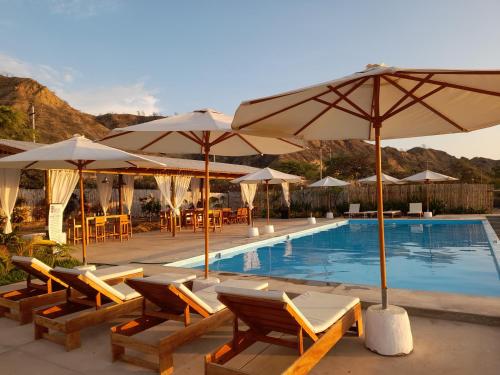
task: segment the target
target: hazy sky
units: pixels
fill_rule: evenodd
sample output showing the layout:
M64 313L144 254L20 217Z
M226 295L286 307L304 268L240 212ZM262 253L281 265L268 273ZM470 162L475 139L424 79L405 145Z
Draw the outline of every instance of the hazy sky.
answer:
M209 107L232 114L242 100L258 97L333 79L363 69L368 62L405 67L500 68L500 0L462 1L390 1L240 0L217 1L49 0L0 0L0 73L32 77L47 85L76 108L96 114L108 112L137 112L171 114ZM391 141L385 143L405 149L422 145L443 150L458 156L481 156L500 159L500 125L489 129L463 135L440 136Z

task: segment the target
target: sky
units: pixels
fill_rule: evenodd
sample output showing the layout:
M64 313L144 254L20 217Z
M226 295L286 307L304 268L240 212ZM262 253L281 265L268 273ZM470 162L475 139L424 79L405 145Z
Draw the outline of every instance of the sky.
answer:
M434 0L407 1L257 0L168 1L163 0L0 0L0 73L33 78L46 85L76 108L89 113L159 113L167 115L210 107L232 115L241 101L273 94L334 79L361 70L369 63L383 63L394 66L428 68L500 68L500 28L498 24L500 1ZM387 141L382 144L404 149L420 146L444 150L456 156L500 158L500 126L471 133Z

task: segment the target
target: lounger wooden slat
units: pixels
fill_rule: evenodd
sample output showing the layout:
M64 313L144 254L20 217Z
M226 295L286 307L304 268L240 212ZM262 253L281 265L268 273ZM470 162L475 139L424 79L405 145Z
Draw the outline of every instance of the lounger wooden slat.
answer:
M12 261L15 266L28 274L25 288L4 292L0 294L0 316L4 316L11 319L19 321L21 325L26 324L32 321L32 312L35 308L56 303L64 300L66 284L50 274L51 267L36 259L29 257L13 256ZM38 284L33 282L32 279L37 279L42 283Z
M283 292L267 292L243 291L232 288L218 287L219 299L235 314L233 333L233 339L205 357L205 375L238 375L247 374L244 370L226 367L227 362L257 342L262 342L296 349L300 356L280 374L307 374L349 330L354 330L358 336L362 335L362 322L361 307L359 299L322 293L309 292L292 300ZM275 332L292 335L295 339L271 336ZM312 340L313 344L304 351L304 338ZM243 331L239 329L238 324L239 319L249 328Z
M65 293L66 301L53 306L43 308L35 311L34 316L35 339L46 339L53 342L64 345L67 351L72 350L81 346L80 333L83 329L99 324L116 316L122 315L139 309L142 305L142 298L130 288L117 282L124 279L128 276L133 277L142 276L142 268L129 268L129 273L125 267L115 267L116 273L108 275L108 283L89 271L72 270L56 268L50 273L69 285Z
M153 306L144 303L141 317L111 328L111 338L113 361L120 360L143 367L153 369L162 375L173 373L174 368L173 359L173 352L183 344L189 342L222 325L231 322L233 314L217 301L214 287L209 287L193 294L189 288L191 283L167 283L153 282L147 278L141 279L130 279L126 283L142 294ZM153 342L146 342L136 336L140 333L170 320L181 321L185 327ZM258 289L267 288L267 282L243 281L233 281L242 287ZM145 359L127 354L125 349L155 355L157 360L152 362ZM207 300L202 296L212 296L216 299L216 304Z

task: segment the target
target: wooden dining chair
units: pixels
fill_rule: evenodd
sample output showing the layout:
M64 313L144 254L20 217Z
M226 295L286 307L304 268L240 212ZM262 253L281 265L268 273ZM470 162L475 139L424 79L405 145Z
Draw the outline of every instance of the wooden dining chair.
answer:
M119 235L120 241L123 241L123 237L124 238L129 241L130 227L130 223L128 215L120 215L119 220Z
M90 232L88 236L90 240L94 240L96 243L100 241L105 242L106 236L106 218L103 216L96 216L93 221L93 224L89 226Z
M67 222L67 238L68 242L70 242L74 245L76 244L83 239L83 233L81 224L77 223L75 218L69 218Z

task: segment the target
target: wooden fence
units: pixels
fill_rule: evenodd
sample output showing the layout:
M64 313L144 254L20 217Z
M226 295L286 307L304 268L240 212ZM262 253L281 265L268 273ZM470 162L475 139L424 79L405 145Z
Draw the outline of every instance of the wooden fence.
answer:
M409 202L422 202L425 209L426 195L426 188L428 188L431 202L431 208L440 213L490 213L493 209L493 186L486 184L434 184L420 185L384 185L384 204L386 209L400 209L406 212ZM326 211L328 207L328 199L330 195L333 208L341 210L350 203L360 203L362 211L376 208L375 186L369 185L353 185L345 188L332 189L329 191L322 189L291 187L292 212L294 209L298 214L308 211ZM20 189L19 195L32 210L34 220L41 220L44 216L44 189ZM132 215L136 217L143 216L140 199L152 195L155 199L160 200L160 192L156 189L135 189L133 198ZM270 188L270 203L273 211L278 212L283 205L281 187L278 185ZM242 205L240 191L230 191L221 203L234 209ZM259 187L254 203L257 208L256 215L260 215L266 206L264 189ZM96 189L87 189L85 192L86 200L96 211L99 206L99 201ZM114 211L118 205L118 189L113 189L110 207L110 213ZM78 196L77 189L74 194L76 200Z

